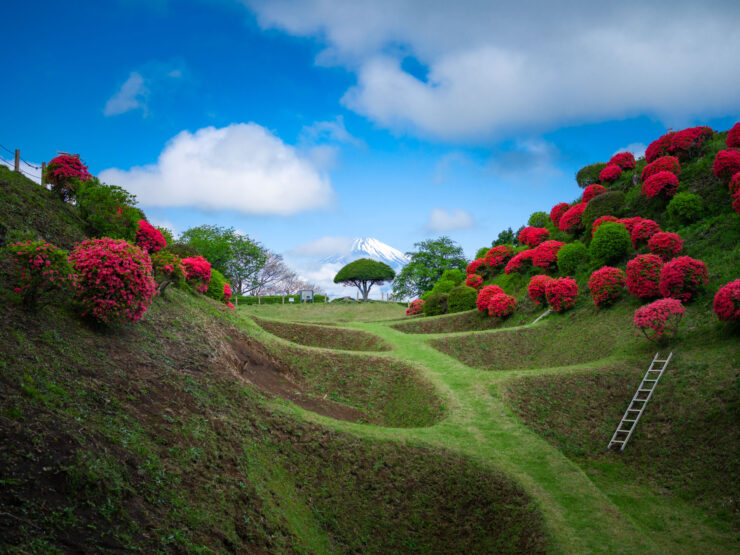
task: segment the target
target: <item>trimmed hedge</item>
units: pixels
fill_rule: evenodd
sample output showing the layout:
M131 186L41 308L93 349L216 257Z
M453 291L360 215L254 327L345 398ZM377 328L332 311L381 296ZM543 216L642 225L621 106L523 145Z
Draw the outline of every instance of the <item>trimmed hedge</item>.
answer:
M578 267L588 262L589 252L585 244L578 241L565 244L558 252L557 257L557 264L560 275L574 275Z
M282 296L278 295L260 296L252 295L248 296L244 295L235 295L234 297L240 305L275 304L283 304L283 297L285 304L289 304L291 297L293 300L293 304L300 304L300 295L288 295ZM326 302L326 296L324 295L314 294L314 302Z
M623 224L607 222L600 226L596 231L590 245L590 252L592 260L596 261L604 265L611 263L617 262L628 253L630 252L632 245L630 234Z
M594 222L601 216L610 215L618 217L622 213L625 202L625 196L623 192L619 191L608 191L595 197L589 201L582 215L582 222L586 230L591 230Z
M447 307L448 295L444 293L433 293L426 298L423 307L423 312L425 316L432 316L444 314L447 312Z
M599 183L599 175L606 166L606 163L597 163L586 166L576 173L576 180L579 186L583 188L595 183Z
M462 285L454 288L448 294L447 302L448 312L451 313L460 312L474 309L476 306L476 301L478 293L476 289Z

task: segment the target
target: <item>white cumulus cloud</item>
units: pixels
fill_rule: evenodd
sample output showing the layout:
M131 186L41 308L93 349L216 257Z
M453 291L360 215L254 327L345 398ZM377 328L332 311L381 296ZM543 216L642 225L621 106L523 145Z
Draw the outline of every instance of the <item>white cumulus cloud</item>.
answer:
M291 215L299 212L327 207L333 201L333 191L328 177L319 172L312 162L300 156L296 149L256 123L240 123L221 128L207 127L194 132L182 131L168 142L155 164L134 167L128 170L108 169L99 174L103 181L121 186L137 196L141 204L148 206L195 207L210 210L235 210L247 214Z
M349 253L352 247L353 239L348 237L325 236L318 239L304 243L290 250L288 254L293 256L316 257L335 255L341 256Z
M105 116L119 115L132 110L139 109L146 110L146 101L149 91L145 84L143 76L137 72L131 72L128 78L117 92L107 101L103 112Z
M474 221L472 215L468 212L461 209L457 209L450 211L440 208L434 208L431 212L428 221L426 225L426 229L433 232L445 232L464 229L468 229L474 227Z
M439 0L241 0L256 12L260 26L300 36L315 37L326 46L317 59L318 64L343 66L357 76L357 82L343 96L344 105L384 127L445 140L468 142L519 132L537 133L567 125L648 114L671 126L681 121L736 113L740 106L740 71L736 71L740 37L736 29L740 14L740 3L720 0L662 2L655 0L627 0L609 3L580 0L564 3L523 0L517 2L465 0L454 2Z

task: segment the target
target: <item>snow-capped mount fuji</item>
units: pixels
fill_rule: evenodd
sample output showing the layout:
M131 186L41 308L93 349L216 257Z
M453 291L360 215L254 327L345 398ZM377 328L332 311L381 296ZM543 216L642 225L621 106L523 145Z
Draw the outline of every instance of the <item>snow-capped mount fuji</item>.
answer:
M321 262L325 264L345 264L361 258L368 258L386 263L397 272L409 262L409 258L400 251L374 238L356 238L353 241L350 251L344 254L338 254L329 256L322 259Z

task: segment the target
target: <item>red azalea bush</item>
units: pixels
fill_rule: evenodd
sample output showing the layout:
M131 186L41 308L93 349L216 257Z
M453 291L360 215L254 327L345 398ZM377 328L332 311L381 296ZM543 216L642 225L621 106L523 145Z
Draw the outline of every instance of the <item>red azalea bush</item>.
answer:
M207 291L211 276L211 264L205 259L201 255L182 259L182 263L185 269L186 280L194 287L197 292L203 294Z
M607 191L602 185L598 184L593 184L586 187L583 194L582 201L587 203L596 196Z
M696 154L703 143L714 135L714 131L710 127L704 126L699 126L681 130L672 134L670 145L668 148L670 154L686 159Z
M630 294L639 298L644 299L657 297L660 293L659 284L661 270L663 266L663 262L661 258L654 254L646 254L644 255L639 255L627 263L626 270L626 275L627 287Z
M546 275L537 275L532 277L528 285L528 296L537 304L541 304L546 301L546 297L545 292L547 284L555 279Z
M516 308L516 301L514 297L503 293L498 293L490 297L487 307L489 316L494 317L505 318L513 313Z
M74 287L83 307L83 316L88 315L105 324L111 324L130 321L137 321L146 311L156 292L151 260L141 249L121 239L102 238L86 240L76 246L70 255L69 260L75 271Z
M634 228L643 218L637 217L632 217L630 218L624 218L618 219L616 223L623 224L630 234L631 235Z
M466 269L466 273L469 275L477 273L480 267L486 264L485 258L478 258L469 263Z
M645 166L641 175L641 179L643 183L651 176L660 172L667 171L673 173L677 178L680 174L681 170L679 159L672 156L664 156Z
M625 273L621 269L605 266L592 273L588 282L588 287L595 304L597 307L610 305L621 297L626 283Z
M686 302L692 299L708 282L708 272L706 266L702 261L686 256L682 256L673 259L667 262L663 267L660 274L659 287L660 294L664 297L670 297Z
M664 337L668 337L677 333L678 325L685 312L685 309L679 300L672 298L658 300L637 309L634 315L634 324L645 336L649 340L654 341Z
M550 214L550 218L554 225L558 227L561 217L571 208L570 204L562 202L557 204L551 209Z
M513 249L507 245L500 245L490 249L486 255L485 260L486 263L489 267L497 269L504 265L514 254Z
M138 222L138 228L135 239L135 243L146 252L150 254L157 252L166 246L166 241L161 232L143 219Z
M609 163L601 171L599 175L599 181L604 182L610 183L618 179L622 172L622 168L615 164Z
M738 122L729 130L726 139L726 146L729 148L740 148L740 122Z
M633 247L636 249L641 242L650 240L649 239L654 235L660 231L659 225L652 220L639 218L633 225L630 231L630 235Z
M713 307L714 311L721 321L727 321L740 322L740 278L726 284L719 289L714 298Z
M557 241L551 240L550 241L546 241L535 248L532 255L532 262L533 266L545 269L552 269L557 263L557 257L558 253L565 243Z
M610 222L618 222L618 219L614 216L609 215L605 215L600 217L595 220L592 226L592 237L596 231L603 223Z
M476 301L476 305L479 312L484 312L488 309L488 305L491 298L495 295L505 293L501 287L494 285L490 285L482 288L479 292Z
M518 253L510 259L505 268L505 272L507 275L513 272L518 272L526 270L531 265L534 252L534 249L530 249Z
M56 192L62 200L67 201L73 198L76 192L74 186L76 180L83 182L89 181L93 177L88 171L87 166L82 162L78 154L61 154L51 160L46 168L45 175L46 182L50 184L52 190Z
M648 198L652 198L662 193L665 197L670 198L674 196L678 190L679 184L678 178L671 172L667 171L661 171L650 176L643 182L642 189L643 194Z
M176 254L166 251L160 251L150 255L154 273L154 277L157 284L158 292L163 293L169 285L180 286L185 280L185 269L180 258Z
M608 164L614 164L618 166L623 170L635 169L636 163L634 156L631 152L621 152L616 154L609 160Z
M472 288L477 289L481 286L484 280L480 275L474 274L468 274L466 278L465 285Z
M518 237L519 243L531 247L535 247L549 237L549 231L545 228L532 227L530 226L521 230Z
M587 203L582 202L572 206L562 215L559 221L559 229L564 232L574 234L578 232L582 227L581 217L587 206Z
M726 149L717 153L713 165L713 171L715 176L721 179L729 179L737 173L740 172L740 150Z
M424 301L420 299L415 299L409 303L408 307L405 313L408 316L414 315L422 313L423 309Z
M572 278L568 277L562 277L560 278L555 278L550 282L547 283L545 289L546 299L552 310L556 312L560 312L572 308L575 304L575 300L578 293L578 289L576 281Z
M650 163L662 156L664 156L670 153L670 147L672 142L673 132L670 132L660 137L648 145L645 154L645 158L648 163Z
M737 193L740 189L740 172L738 172L734 174L729 183L729 188L732 194Z
M35 241L29 241L14 243L8 246L8 251L12 254L15 266L15 273L14 292L21 294L22 303L28 310L35 310L42 304L48 302L52 292L63 289L68 281L72 279L71 268L68 262L66 252L43 240Z
M683 242L679 234L668 232L657 232L648 240L648 247L652 253L660 256L662 260L666 261L674 257L681 252Z

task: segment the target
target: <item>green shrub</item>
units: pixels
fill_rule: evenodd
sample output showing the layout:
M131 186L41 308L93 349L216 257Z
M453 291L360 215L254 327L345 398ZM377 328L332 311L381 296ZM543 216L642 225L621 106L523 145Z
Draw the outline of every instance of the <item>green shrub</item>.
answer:
M589 255L587 246L579 241L565 244L557 253L557 262L559 273L564 276L573 276L580 265L587 264Z
M224 285L226 282L224 275L214 268L211 268L211 277L205 295L217 301L222 302L223 300Z
M667 207L667 213L671 219L680 224L687 224L692 223L701 219L705 211L704 202L700 196L695 194L684 192L677 194L672 198Z
M300 295L267 295L263 296L253 295L234 295L233 299L234 304L245 305L272 304L300 304ZM352 298L343 297L339 297L329 301L333 303L340 303L355 304L359 302ZM326 302L326 295L314 294L314 303L322 303ZM406 307L407 303L400 303L402 305ZM292 303L289 299L293 299Z
M586 236L590 236L592 226L595 220L602 216L611 215L619 217L622 213L625 201L625 196L623 192L619 191L607 191L591 199L586 207L581 219L585 229Z
M450 280L441 279L436 282L431 292L438 293L449 293L456 285L454 281Z
M628 253L631 249L632 245L629 233L623 224L608 222L599 226L590 244L590 251L591 259L602 265L611 264L618 261Z
M426 297L423 308L423 313L427 316L432 316L444 314L447 312L447 307L448 295L445 293L439 293L433 292Z
M460 284L466 280L466 276L464 271L456 268L444 270L440 280L448 280L453 281L456 286ZM490 250L490 247L486 247L487 250Z
M583 188L594 183L599 183L599 173L606 167L606 163L597 163L586 166L576 173L576 180L579 186Z
M450 313L465 311L473 309L476 305L477 293L478 293L476 289L463 285L461 285L452 289L449 293L447 301L448 311Z
M89 235L93 237L108 237L116 239L125 239L133 244L138 228L138 221L147 219L142 211L134 207L136 203L136 197L118 186L101 183L97 178L93 178L85 183L81 183L76 194L77 205L80 217L85 221Z
M552 224L548 213L544 212L535 212L531 214L528 220L528 225L532 227L546 228L548 224Z

